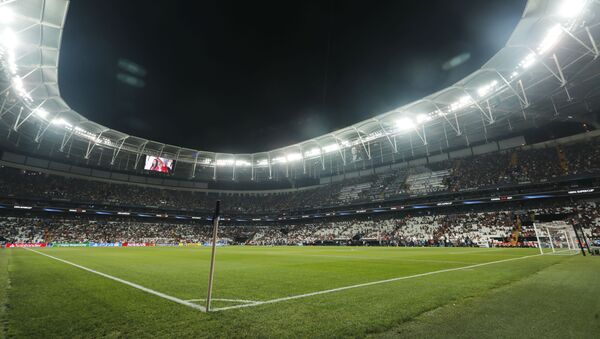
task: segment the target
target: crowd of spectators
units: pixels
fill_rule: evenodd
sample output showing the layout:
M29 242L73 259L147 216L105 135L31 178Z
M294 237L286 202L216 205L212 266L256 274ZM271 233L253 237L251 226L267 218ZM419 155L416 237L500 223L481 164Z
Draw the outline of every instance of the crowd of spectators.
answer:
M501 210L464 213L429 213L414 215L394 216L292 224L256 225L232 225L220 227L219 239L231 243L250 245L307 245L330 244L367 244L401 246L486 246L510 242L516 234L518 243L524 243L526 238L532 238L531 227L525 227L538 219L552 217L559 218L570 224L581 225L589 238L600 238L600 205L594 201L552 207L531 209ZM125 242L165 244L192 243L204 243L210 240L211 226L169 221L140 222L128 219L116 220L81 218L70 218L0 217L0 236L8 243L80 243L89 242L104 243Z
M582 143L568 145L563 148L563 152L567 162L567 174L574 175L598 171L600 168L600 146L598 145L599 139L593 139Z
M444 191L455 192L502 185L545 182L563 176L600 171L600 142L593 140L572 145L527 149L518 149L452 160L358 178L283 193L261 194L247 194L211 193L181 189L171 189L121 183L97 181L67 177L0 166L0 199L7 201L22 199L64 201L85 204L89 206L114 206L121 208L142 207L160 209L191 211L210 211L216 199L222 200L226 212L234 212L247 214L276 213L340 206L356 203L377 201Z
M472 189L479 189L484 187L528 183L540 183L552 180L559 177L587 173L595 173L600 172L600 144L597 139L564 146L563 145L542 148L520 149L488 154L452 161L453 174L446 179L449 191L458 191Z

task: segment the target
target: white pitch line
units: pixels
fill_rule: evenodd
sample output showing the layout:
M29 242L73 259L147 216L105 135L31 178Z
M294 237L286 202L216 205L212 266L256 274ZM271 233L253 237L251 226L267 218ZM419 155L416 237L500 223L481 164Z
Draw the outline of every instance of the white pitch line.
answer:
M262 301L251 300L235 299L216 298L212 298L213 301L224 301L229 302L248 303L258 303ZM199 301L206 301L206 298L202 299L194 299L184 300L188 302Z
M298 295L258 302L239 305L230 306L219 308L213 308L212 311L222 311L226 310L257 306L265 304L269 304L318 295L325 294L363 287L410 279L415 278L449 272L475 268L483 266L506 262L541 256L541 254L537 254L514 258L506 259L460 267L428 272L412 275L365 283L325 290L319 291Z
M472 262L459 261L441 260L419 259L408 258L396 257L368 256L349 256L335 255L307 254L303 255L301 254L296 256L313 257L332 258L336 258L352 260L358 259L359 260L392 260L395 262L400 262L404 261L413 262L424 262L435 263L458 264L472 264Z
M179 304L184 305L203 312L207 312L205 307L171 296L148 288L104 273L79 265L57 257L28 248L23 248L29 251L34 252L38 254L73 266L81 269L104 277L121 283L140 290L174 302Z

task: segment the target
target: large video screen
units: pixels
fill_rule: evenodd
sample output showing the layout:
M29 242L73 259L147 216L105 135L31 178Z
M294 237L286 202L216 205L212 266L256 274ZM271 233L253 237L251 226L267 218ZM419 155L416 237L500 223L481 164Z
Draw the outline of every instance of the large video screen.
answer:
M147 155L146 158L145 165L144 169L146 170L164 173L173 173L174 160L165 158Z

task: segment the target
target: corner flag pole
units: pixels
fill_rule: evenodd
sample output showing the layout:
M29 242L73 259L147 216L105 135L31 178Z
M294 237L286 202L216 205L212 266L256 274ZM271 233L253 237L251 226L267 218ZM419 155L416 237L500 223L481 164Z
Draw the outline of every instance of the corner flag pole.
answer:
M212 245L211 256L209 276L208 286L208 290L206 302L206 311L208 312L210 311L212 292L214 272L214 266L216 249L216 245L218 229L220 210L220 199L216 203L215 212L213 218L213 224Z

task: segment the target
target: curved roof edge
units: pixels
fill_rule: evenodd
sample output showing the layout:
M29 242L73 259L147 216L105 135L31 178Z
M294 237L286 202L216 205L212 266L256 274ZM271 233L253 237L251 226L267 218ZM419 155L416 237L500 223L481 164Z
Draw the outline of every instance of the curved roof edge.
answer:
M397 152L400 143L415 135L426 146L429 140L442 137L441 130L447 135L447 129L459 136L465 131L460 129L463 123L481 120L490 125L499 120L501 115L525 109L531 105L527 92L530 86L555 78L561 80L562 68L568 67L585 55L598 55L595 41L585 21L586 12L597 11L598 4L590 0L529 0L520 21L504 47L479 69L449 87L393 110L327 134L292 145L268 151L249 154L237 154L219 153L175 146L122 133L89 120L69 107L60 94L58 79L58 68L62 34L70 0L19 0L0 3L0 57L4 71L2 76L5 87L0 93L5 96L0 114L3 120L10 112L12 119L9 123L16 132L26 124L34 124L36 142L44 140L50 130L63 134L63 144L73 137L88 141L87 156L96 146L112 148L116 154L123 151L168 157L202 166L264 167L321 158L326 154L338 153L345 162L346 150L355 147L363 150L370 157L369 143L381 139ZM552 66L552 58L556 59L557 47L565 40L582 40L588 33L591 42L581 42L580 51L565 55L561 65L556 61L557 69ZM513 106L505 105L510 97Z

